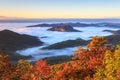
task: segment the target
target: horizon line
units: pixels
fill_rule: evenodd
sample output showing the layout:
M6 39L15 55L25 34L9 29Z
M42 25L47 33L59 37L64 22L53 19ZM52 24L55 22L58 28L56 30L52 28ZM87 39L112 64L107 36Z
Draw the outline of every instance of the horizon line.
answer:
M1 18L6 19L120 19L119 15L118 17L60 17L62 18L58 17L52 17L44 18L40 17L36 18L35 16L35 18L29 17L12 17L4 16L0 16L0 20Z
M120 17L112 17L100 18L25 18L13 17L8 17L10 18L7 17L5 18L0 18L0 22L2 20L33 20L46 19L120 19Z

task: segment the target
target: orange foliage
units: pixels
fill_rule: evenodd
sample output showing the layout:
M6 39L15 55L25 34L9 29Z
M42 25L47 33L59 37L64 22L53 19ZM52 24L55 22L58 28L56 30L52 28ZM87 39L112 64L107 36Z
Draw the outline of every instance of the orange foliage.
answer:
M4 56L0 55L0 79L5 80L9 80L11 77L12 72L15 70L14 67L14 65L10 63L9 58L11 57L8 55Z
M39 80L45 79L49 78L51 71L50 73L50 68L46 63L46 61L40 60L39 60L35 63L34 68L34 74L33 72L34 76L34 79Z
M86 49L83 49L81 46L78 50L77 49L73 55L73 61L71 61L67 63L63 64L63 69L57 72L57 76L56 74L54 79L59 80L82 80L89 76L92 77L94 76L92 75L96 72L96 68L99 66L103 66L104 65L103 62L104 55L107 49L106 49L105 45L107 42L107 40L103 37L99 37L95 36L97 37L93 37L91 42L88 44Z
M27 61L25 60L19 60L18 64L16 65L11 64L9 61L9 57L8 55L4 56L0 55L0 80L37 80L107 80L111 77L108 76L110 75L115 79L120 79L120 47L119 45L119 49L115 50L112 46L106 46L107 42L107 40L103 37L99 37L95 36L97 37L93 37L91 42L88 44L86 48L79 47L74 53L71 61L60 64L49 66L46 63L46 61L40 60L37 61L34 65L34 66ZM113 72L110 71L112 70ZM114 76L115 73L115 78Z

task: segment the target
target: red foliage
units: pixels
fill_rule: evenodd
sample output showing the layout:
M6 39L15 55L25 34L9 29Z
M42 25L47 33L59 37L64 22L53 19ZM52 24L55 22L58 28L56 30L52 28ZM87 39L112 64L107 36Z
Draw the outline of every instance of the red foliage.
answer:
M80 47L78 50L77 49L73 55L73 60L75 61L70 61L70 62L63 65L63 69L57 72L57 76L54 78L57 80L57 79L60 80L69 80L67 79L76 80L83 80L87 77L89 77L87 76L93 77L93 75L96 71L96 68L99 66L103 66L103 59L105 55L104 55L107 49L105 46L105 45L107 42L107 40L103 37L93 37L91 42L87 45L87 49L84 49Z
M111 46L108 47L104 45L108 42L107 41L104 37L93 37L91 42L88 44L86 49L85 49L81 47L77 50L74 52L72 60L68 62L52 66L48 66L46 63L46 61L40 60L39 60L35 63L34 68L28 61L20 60L19 62L16 66L12 65L9 60L10 55L2 56L0 54L0 79L5 80L10 80L10 78L12 79L17 79L21 78L23 80L29 80L27 79L34 80L90 80L94 78L93 76L94 76L98 67L105 67L105 64L103 59L105 58L105 54L108 49L111 53L114 52L115 48L114 50ZM118 70L117 69L116 74L119 79L120 70ZM12 78L11 74L14 73L13 76L16 75L14 76L16 77ZM111 59L112 58L115 56L111 55Z
M46 63L46 61L40 60L36 62L34 66L34 78L38 79L36 80L47 79L49 77L51 72L50 73L50 68Z

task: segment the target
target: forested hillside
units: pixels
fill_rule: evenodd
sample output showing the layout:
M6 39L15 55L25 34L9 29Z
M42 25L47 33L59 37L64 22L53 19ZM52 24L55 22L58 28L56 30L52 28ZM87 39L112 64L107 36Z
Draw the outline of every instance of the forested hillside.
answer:
M2 55L2 53L1 52L0 59L0 80L120 80L120 47L118 44L115 48L111 45L107 44L109 42L103 37L99 37L95 36L97 37L93 37L91 42L88 43L88 45L86 45L86 48L79 47L73 54L71 61L59 64L49 65L43 60L39 60L35 62L35 64L30 63L29 61L23 60L19 60L17 65L10 62L10 56L8 55Z

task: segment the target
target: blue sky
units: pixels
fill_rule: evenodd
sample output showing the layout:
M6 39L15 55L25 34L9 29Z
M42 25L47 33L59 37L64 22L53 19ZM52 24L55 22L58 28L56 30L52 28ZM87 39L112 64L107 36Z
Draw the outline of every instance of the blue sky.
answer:
M95 18L112 17L120 17L120 0L1 0L0 3L0 16L15 17L34 18Z

